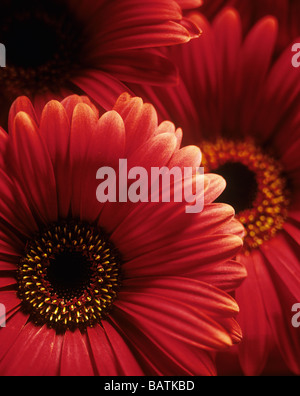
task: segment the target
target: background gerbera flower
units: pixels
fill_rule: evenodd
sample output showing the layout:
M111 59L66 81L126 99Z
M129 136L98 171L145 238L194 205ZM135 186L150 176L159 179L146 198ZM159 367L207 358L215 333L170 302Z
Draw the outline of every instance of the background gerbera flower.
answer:
M6 46L7 58L7 67L2 69L0 74L1 94L1 126L6 123L8 109L17 96L27 95L42 109L45 103L52 98L63 98L68 93L85 92L96 98L101 106L111 108L119 95L125 91L123 82L131 81L155 84L173 83L176 78L176 68L170 61L156 51L157 47L187 42L192 38L199 36L199 30L183 16L180 5L185 8L194 7L200 4L199 0L183 0L179 2L172 0L147 0L142 2L138 0L54 0L49 2L34 0L27 2L19 0L3 0L1 4L0 27L0 42Z
M300 3L296 0L254 0L250 1L238 0L205 0L200 10L201 12L209 18L213 18L225 7L233 7L239 11L242 18L243 26L245 32L248 32L251 27L263 17L270 15L275 16L279 23L279 32L277 44L279 51L285 49L292 41L300 36L299 18L300 10Z
M241 366L245 374L253 375L260 374L265 368L268 360L276 350L293 373L300 374L299 354L300 350L299 331L291 326L291 310L293 305L300 300L300 266L299 193L300 179L299 142L300 86L299 73L292 67L290 47L285 50L273 65L272 61L277 35L277 21L272 17L267 17L258 22L243 40L240 16L235 10L229 9L220 13L211 25L200 13L193 16L204 32L202 40L174 48L172 52L181 69L182 81L178 87L163 89L134 89L139 94L152 101L163 117L172 120L185 129L185 143L199 145L203 154L203 164L207 170L220 174L226 178L228 187L219 200L234 205L237 217L245 227L244 252L240 258L247 268L249 276L236 293L236 297L241 309L240 319L244 336L238 352ZM225 358L227 372L230 367Z
M61 102L49 101L39 119L29 99L22 97L15 102L10 113L9 134L1 133L0 208L0 300L7 308L7 327L0 330L0 375L215 375L214 352L228 348L241 340L241 333L235 318L239 308L229 294L245 279L245 268L233 259L242 246L243 229L235 219L231 206L212 203L225 187L225 181L217 175L206 175L204 181L205 206L203 212L194 216L185 214L186 203L99 203L96 199L97 182L94 178L99 167L106 166L117 168L119 160L126 158L131 166L141 166L148 170L154 166L198 167L201 160L200 150L195 145L180 149L182 133L169 122L158 123L154 107L124 93L115 105L114 110L106 113L99 119L98 113L87 98L71 96ZM202 176L194 174L190 179L191 186ZM183 188L175 183L173 189Z

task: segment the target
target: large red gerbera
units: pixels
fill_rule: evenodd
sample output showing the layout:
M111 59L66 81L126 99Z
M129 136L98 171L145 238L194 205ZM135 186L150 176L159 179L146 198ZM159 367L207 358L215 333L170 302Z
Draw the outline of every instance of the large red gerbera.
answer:
M187 42L192 38L200 35L195 25L182 16L181 5L184 9L201 5L201 0L147 0L143 1L137 0L53 0L49 2L34 0L27 2L20 0L3 0L1 4L0 25L0 42L6 46L7 60L7 67L2 69L0 74L1 94L1 126L5 122L10 104L18 96L25 95L30 96L41 109L46 102L54 97L59 98L64 97L68 93L84 92L96 97L100 105L110 109L119 95L125 91L123 82L131 81L155 84L173 83L177 76L176 68L171 62L156 51L157 47Z
M300 373L300 343L299 330L292 327L292 306L300 300L300 255L299 202L300 159L299 154L300 134L299 125L300 103L300 83L298 71L292 67L290 46L273 65L274 48L277 38L277 23L273 17L262 19L243 40L241 23L238 13L232 9L221 12L212 25L201 14L194 14L195 19L204 32L203 39L171 50L181 69L182 81L178 88L152 89L145 87L144 91L135 86L134 90L155 104L161 115L184 127L186 143L199 145L203 153L205 165L209 171L221 174L226 178L229 187L219 200L231 204L236 208L237 216L246 229L244 254L240 256L250 275L236 294L241 310L240 319L245 339L239 348L240 362L245 374L258 374L263 371L271 354L277 348L290 370L296 374Z
M124 93L115 105L114 110L106 113L99 120L97 112L88 99L72 96L61 102L49 101L39 120L30 101L24 97L15 102L10 113L9 134L1 133L0 180L1 187L0 210L0 301L6 308L6 327L0 330L0 374L6 375L214 375L214 351L226 349L241 339L241 332L235 320L238 308L228 293L236 289L245 277L245 268L232 259L241 249L243 229L235 219L231 206L212 203L224 188L225 181L217 175L191 175L188 181L191 185L204 176L204 190L197 194L205 196L204 212L194 215L185 213L186 203L175 202L165 203L99 203L96 198L97 181L96 174L99 167L107 166L118 169L119 159L127 159L129 164L149 170L153 167L198 167L201 160L200 150L193 146L180 149L182 132L169 122L158 124L154 107ZM179 183L172 186L174 190L183 188Z
M275 16L279 22L279 27L278 44L279 50L283 50L288 45L295 39L300 36L300 26L299 22L300 8L300 2L297 0L254 0L250 1L238 0L206 0L200 9L203 14L210 18L215 17L217 13L221 11L221 9L228 6L236 8L240 12L242 19L244 29L247 31L257 22L263 17L270 15Z

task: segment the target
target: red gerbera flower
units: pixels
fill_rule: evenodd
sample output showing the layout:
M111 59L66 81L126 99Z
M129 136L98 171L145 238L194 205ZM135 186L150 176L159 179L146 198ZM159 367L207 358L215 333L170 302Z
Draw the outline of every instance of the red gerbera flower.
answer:
M0 375L210 375L215 373L213 358L214 351L227 348L240 340L241 334L235 318L239 307L229 295L245 278L245 267L232 260L241 248L243 231L230 206L212 203L224 188L225 181L217 175L204 175L205 203L203 212L195 215L185 213L186 203L99 203L96 199L97 181L95 177L98 168L105 165L116 168L120 159L127 159L132 166L141 166L148 170L154 166L198 167L201 160L200 150L193 146L180 149L182 133L169 122L158 124L154 107L124 93L115 105L114 110L106 113L99 120L97 112L87 99L72 96L61 102L49 101L39 120L30 101L24 97L15 102L10 113L9 134L1 133L0 180L1 187L0 208L0 301L6 308L6 327L0 330ZM202 176L194 174L188 181L192 185ZM183 188L174 183L174 190Z
M240 13L245 31L249 31L253 25L263 17L270 15L275 16L279 22L279 29L278 44L279 50L283 50L288 45L296 38L300 36L300 26L299 22L300 8L300 2L297 0L254 0L250 1L238 0L206 0L200 10L205 15L210 18L215 17L217 13L221 11L222 8L228 6L236 8Z
M199 37L199 31L194 24L183 18L180 5L185 8L197 6L202 3L198 0L185 0L178 2L174 0L96 0L54 0L50 2L35 0L28 2L20 0L4 0L1 4L0 27L0 42L6 46L7 58L7 67L0 70L2 126L6 122L9 106L17 96L26 95L32 98L41 109L49 99L65 97L69 93L84 92L96 97L100 105L111 108L119 95L126 90L122 82L132 81L159 84L173 83L177 76L176 68L171 62L156 51L157 47L187 42L193 37Z
M237 217L246 228L244 253L240 257L250 275L236 294L241 310L240 318L244 339L239 348L239 359L245 374L261 374L275 347L279 349L280 353L290 370L296 374L300 373L300 343L299 330L292 327L292 305L300 301L300 248L299 197L300 163L299 154L300 134L299 125L300 103L300 83L298 71L292 67L290 48L283 52L276 63L272 64L275 43L277 39L277 23L273 17L263 18L243 40L241 22L237 12L231 9L221 12L211 26L200 13L193 16L205 33L201 40L175 48L172 52L179 65L183 82L175 88L135 90L156 105L162 115L184 127L186 144L195 143L200 146L204 156L203 163L209 171L223 175L229 183L225 194L218 200L234 205Z

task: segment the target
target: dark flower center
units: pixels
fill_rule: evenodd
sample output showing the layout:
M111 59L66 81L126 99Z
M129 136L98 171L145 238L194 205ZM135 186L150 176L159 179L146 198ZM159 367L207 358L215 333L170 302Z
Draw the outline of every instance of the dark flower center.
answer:
M79 298L90 285L92 274L92 267L88 260L82 253L69 251L63 251L49 260L49 265L45 279L50 283L54 291L59 297L69 301L73 298Z
M256 198L258 191L258 186L255 173L242 163L234 162L229 162L219 167L213 172L220 175L225 179L227 183L227 187L223 193L215 202L220 202L226 203L234 207L237 213L239 213L247 209L251 208Z
M8 50L7 55L7 59L8 63L17 67L32 68L38 67L44 65L50 60L54 59L59 49L59 34L55 31L55 27L46 24L41 20L29 17L24 20L18 21L14 21L5 33L3 40Z
M64 222L47 228L27 243L25 254L21 260L18 273L18 294L22 302L24 310L29 314L32 321L38 325L47 325L60 331L77 328L84 329L88 326L93 326L101 321L109 312L116 298L121 282L121 275L120 271L121 261L118 253L103 230L82 223Z
M1 86L7 89L11 95L34 94L66 85L68 80L77 69L83 56L82 51L84 39L82 26L72 11L66 5L64 1L53 0L49 2L33 0L28 3L20 0L4 0L4 4L1 4L0 23L0 42L6 46L7 62L7 67L1 70L0 78Z
M236 141L229 141L220 139L215 142L204 142L201 146L203 154L203 165L206 171L219 174L224 177L227 183L227 187L222 195L215 201L229 204L234 207L238 219L245 227L244 250L247 255L250 251L257 248L274 237L283 227L288 215L288 210L290 203L289 197L290 195L282 167L278 161L266 154L250 140L240 142Z

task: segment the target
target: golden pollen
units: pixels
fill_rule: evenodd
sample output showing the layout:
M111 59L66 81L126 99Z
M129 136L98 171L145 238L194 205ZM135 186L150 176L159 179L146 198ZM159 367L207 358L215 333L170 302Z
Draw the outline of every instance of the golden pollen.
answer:
M22 302L24 310L30 314L30 318L36 325L46 325L59 331L73 330L77 328L83 330L87 327L91 327L100 322L109 312L117 296L121 283L121 261L117 251L102 230L83 223L66 222L52 225L40 233L27 243L24 255L20 261L18 273L18 294Z
M246 254L250 254L251 250L259 248L262 244L271 239L282 229L288 215L288 210L290 203L290 194L287 185L287 181L284 175L283 169L280 163L270 156L265 154L260 148L257 148L252 140L247 140L242 142L230 141L219 139L214 143L206 142L202 145L203 157L203 165L207 172L213 172L222 175L226 180L228 185L223 195L218 200L218 202L224 202L232 205L236 210L238 220L244 225L245 229L244 249Z

